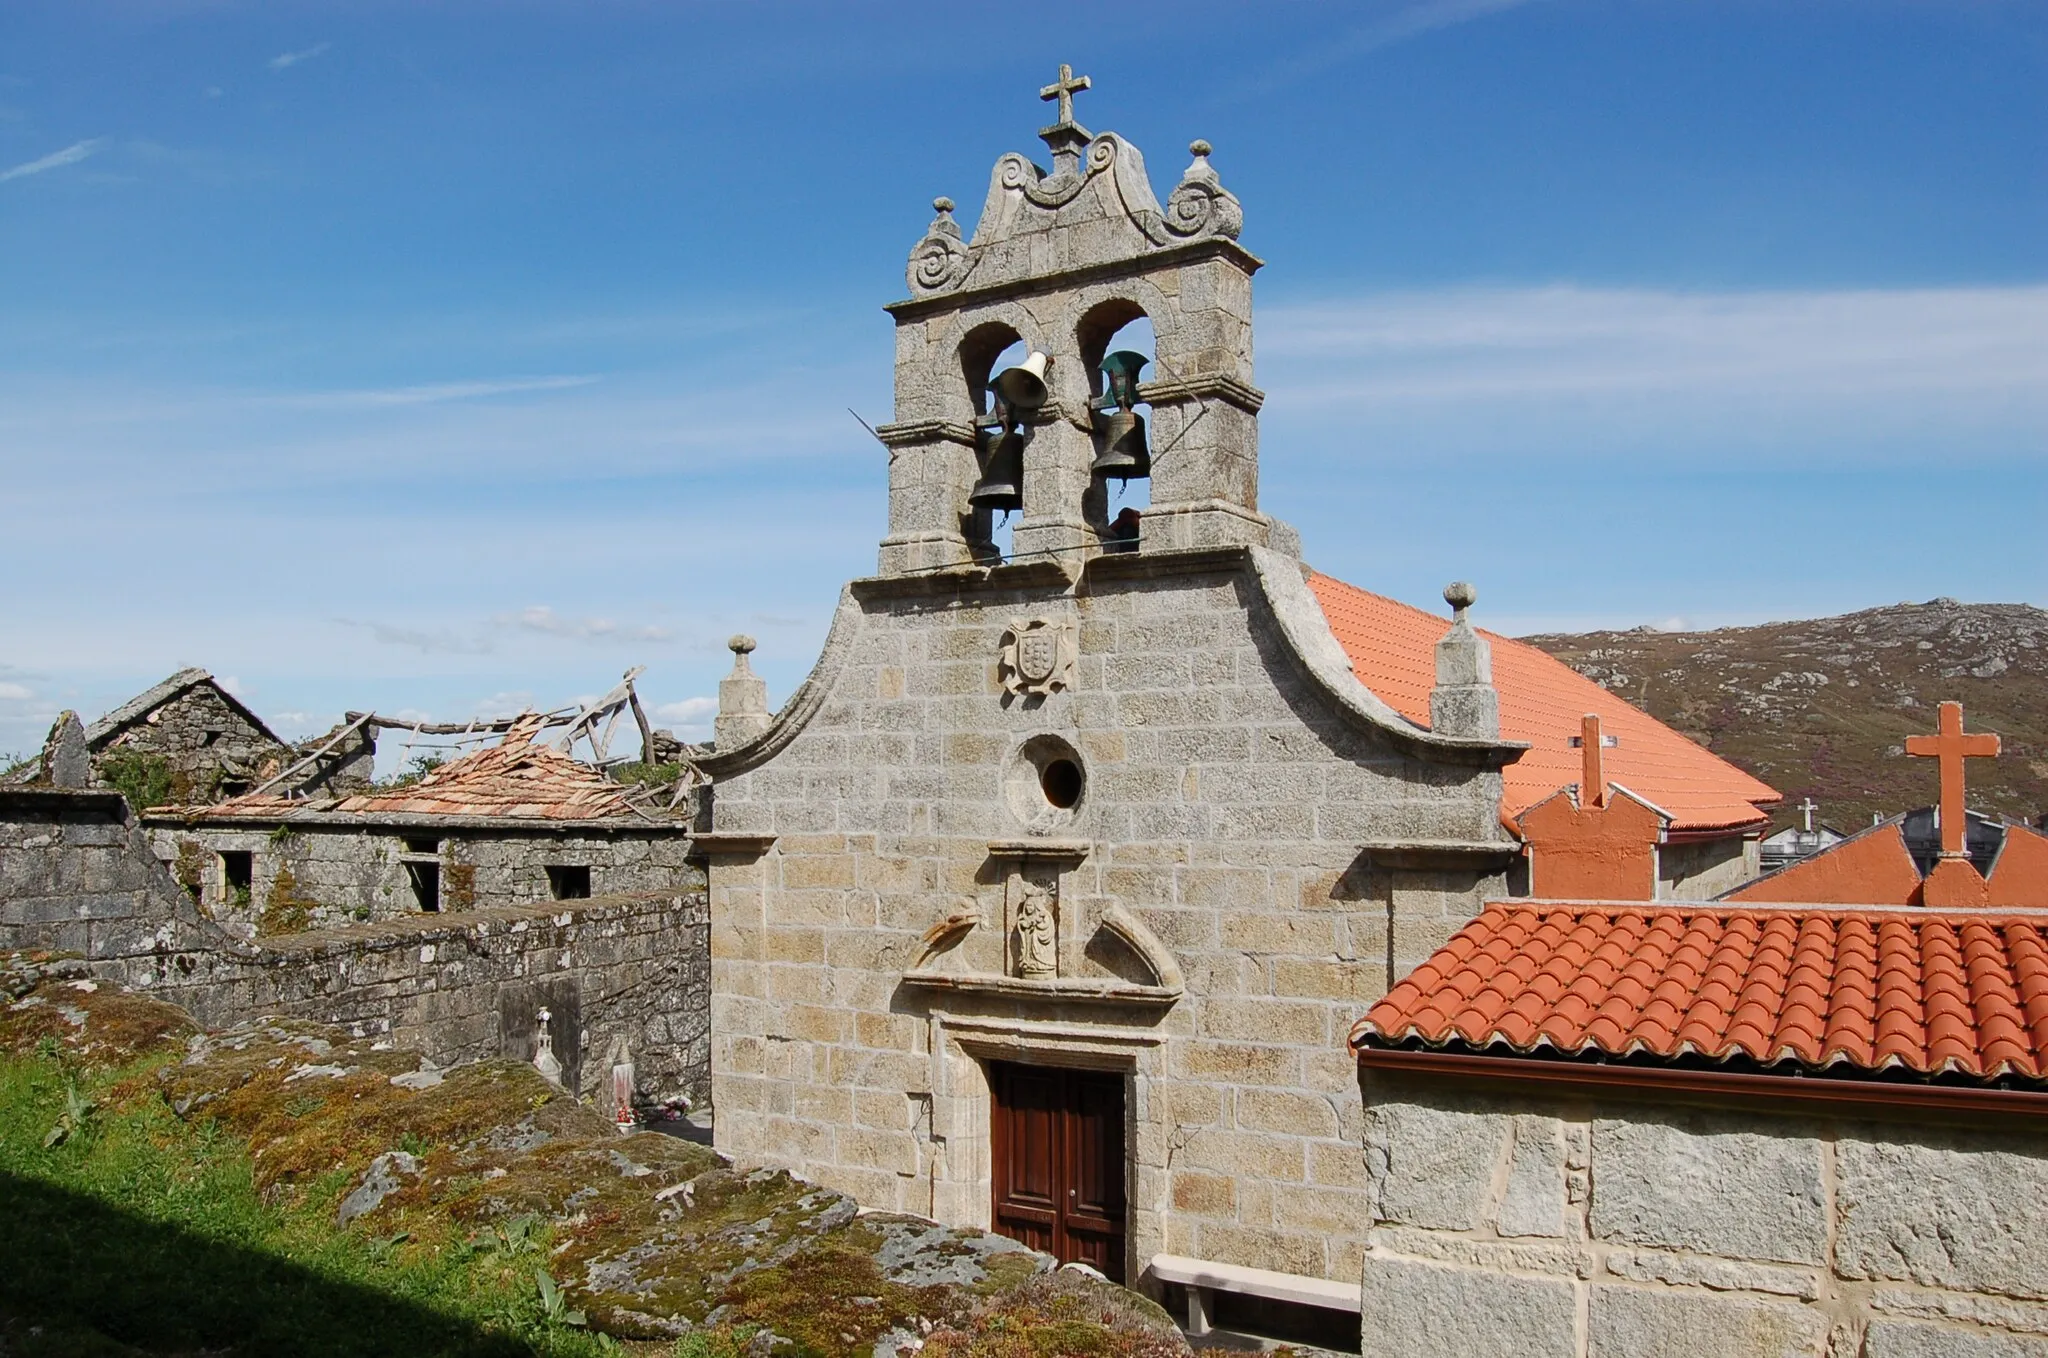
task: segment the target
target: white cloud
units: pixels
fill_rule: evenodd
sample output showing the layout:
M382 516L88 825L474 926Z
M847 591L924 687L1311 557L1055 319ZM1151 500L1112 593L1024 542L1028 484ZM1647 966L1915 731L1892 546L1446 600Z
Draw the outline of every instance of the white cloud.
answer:
M216 681L220 687L235 697L245 699L249 696L251 691L244 686L238 677L230 675L216 675Z
M709 697L693 697L684 700L659 704L652 708L651 715L658 726L672 730L681 740L696 741L710 736L717 710L717 699Z
M331 43L323 41L308 48L279 54L268 61L267 66L274 71L282 71L323 54L330 49Z
M28 701L34 699L35 693L25 685L9 682L0 682L0 700L11 701Z
M95 154L105 142L105 137L80 141L37 159L20 164L0 172L0 182L31 176L80 162Z
M571 639L594 641L613 641L617 640L666 643L677 639L673 629L651 625L621 623L602 617L569 618L557 614L548 606L538 605L496 616L493 620L497 625L524 631Z
M488 653L492 647L486 639L462 636L449 629L432 630L337 617L334 621L344 626L366 630L378 643L416 650L424 654L474 655Z
M1271 65L1243 85L1244 94L1267 92L1341 63L1431 32L1461 24L1524 5L1532 0L1425 0L1421 3L1399 7L1365 23L1336 34L1312 52Z
M1261 312L1260 359L1287 374L1274 386L1291 403L1452 400L1650 392L1732 395L1766 392L1830 401L1849 395L1892 400L1908 392L2036 400L2048 386L2048 286L1880 291L1689 293L1561 287L1367 295L1339 302L1271 308Z
M533 392L555 391L591 385L601 379L586 375L560 375L543 377L412 385L398 387L294 394L263 399L277 404L311 408L370 408L415 406Z

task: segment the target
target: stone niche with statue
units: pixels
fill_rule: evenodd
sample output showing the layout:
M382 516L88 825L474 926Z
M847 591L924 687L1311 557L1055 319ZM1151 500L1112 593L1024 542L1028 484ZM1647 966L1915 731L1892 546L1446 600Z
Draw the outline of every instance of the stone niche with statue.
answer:
M897 330L895 419L884 426L889 514L876 574L846 585L816 668L772 717L754 685L732 683L711 757L710 824L693 842L710 869L716 1143L737 1159L781 1164L879 1207L1007 1231L1136 1282L1161 1253L1355 1283L1372 1218L1348 1028L1371 1002L1504 887L1499 768L1519 752L1487 729L1447 735L1406 721L1357 682L1308 585L1295 534L1260 508L1250 280L1261 263L1237 239L1245 217L1201 142L1161 205L1136 146L1073 121L1074 76L1047 89L1060 114L1041 134L1051 166L1014 152L998 159L970 237L946 199L910 258L909 297L888 307ZM1020 1182L1018 1129L1040 1114L1091 1127L1088 1189ZM1117 532L1108 482L1150 486L1138 533ZM1014 515L1007 551L991 531L1000 513Z

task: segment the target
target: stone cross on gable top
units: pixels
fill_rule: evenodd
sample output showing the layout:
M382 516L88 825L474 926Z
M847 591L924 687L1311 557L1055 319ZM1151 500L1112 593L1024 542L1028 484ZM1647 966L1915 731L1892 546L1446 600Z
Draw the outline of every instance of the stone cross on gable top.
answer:
M1075 93L1091 88L1091 78L1085 75L1078 77L1073 76L1070 63L1061 63L1057 81L1040 89L1040 98L1045 101L1057 100L1058 106L1055 128L1074 127L1072 99Z
M1909 756L1936 758L1939 762L1939 821L1942 858L1966 857L1965 760L1970 757L1996 757L2002 745L1997 734L1964 733L1962 705L1952 700L1938 704L1938 734L1909 736L1904 747Z
M1813 830L1813 815L1819 808L1809 795L1795 809L1802 813L1803 831L1810 834Z

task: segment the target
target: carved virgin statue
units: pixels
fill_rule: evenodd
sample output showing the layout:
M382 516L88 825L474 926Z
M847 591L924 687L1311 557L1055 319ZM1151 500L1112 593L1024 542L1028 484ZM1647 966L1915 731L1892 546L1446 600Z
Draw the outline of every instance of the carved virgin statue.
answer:
M1017 955L1018 975L1024 979L1036 980L1053 979L1057 974L1056 952L1057 930L1049 892L1043 886L1026 882L1017 915Z

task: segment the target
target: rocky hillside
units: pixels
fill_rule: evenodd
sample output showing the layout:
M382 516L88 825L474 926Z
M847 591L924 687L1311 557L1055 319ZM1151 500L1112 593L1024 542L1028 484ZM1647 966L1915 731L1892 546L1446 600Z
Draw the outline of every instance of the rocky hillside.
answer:
M1809 795L1821 807L1818 819L1846 832L1868 824L1873 813L1890 813L1933 802L1938 794L1933 762L1904 756L1904 737L1934 730L1935 704L1949 698L1964 703L1967 728L2001 734L2003 756L1969 763L1971 807L2033 821L2048 811L2048 612L2028 605L1968 605L1944 598L1819 619L1699 632L1625 631L1525 638L1786 793L1780 825L1795 818L1789 809Z

